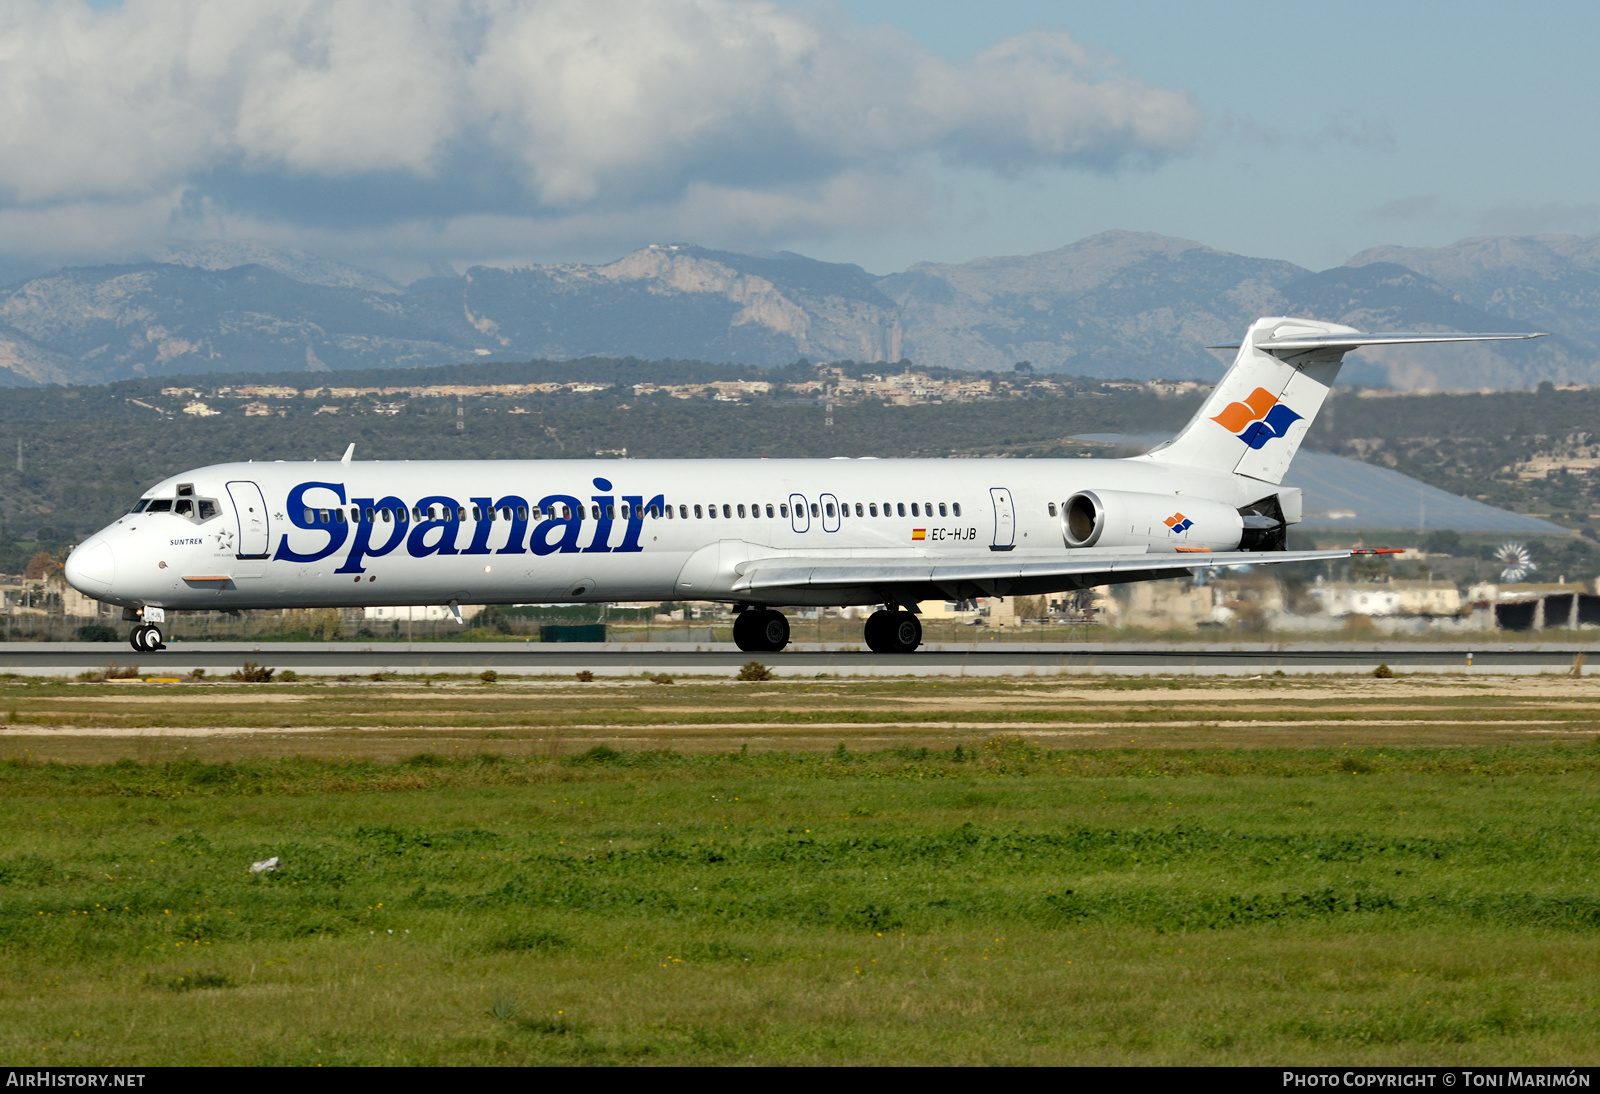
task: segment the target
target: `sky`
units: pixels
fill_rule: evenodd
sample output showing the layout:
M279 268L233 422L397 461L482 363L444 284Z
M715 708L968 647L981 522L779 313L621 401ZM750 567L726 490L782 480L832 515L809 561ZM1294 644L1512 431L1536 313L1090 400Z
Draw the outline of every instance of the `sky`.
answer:
M376 270L400 281L468 265L610 260L649 242L685 242L740 251L790 250L887 274L920 261L950 262L1052 249L1107 229L1148 230L1321 270L1378 243L1436 247L1470 235L1600 232L1600 141L1594 138L1600 5L1455 3L1045 2L641 0L9 0L0 7L0 276L157 255L172 245L222 240L300 250Z

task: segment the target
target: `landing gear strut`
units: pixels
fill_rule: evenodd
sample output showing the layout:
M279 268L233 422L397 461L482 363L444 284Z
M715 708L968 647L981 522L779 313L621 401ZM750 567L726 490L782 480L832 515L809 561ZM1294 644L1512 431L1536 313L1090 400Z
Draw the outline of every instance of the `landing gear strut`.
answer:
M871 615L865 624L864 633L865 642L872 651L880 653L911 653L922 644L922 628L916 615L906 611L879 610Z
M147 653L166 649L160 627L155 624L139 624L132 629L129 640L132 647L136 652Z
M733 631L734 642L744 652L778 652L785 648L789 641L790 629L787 619L781 612L769 609L750 608L742 612L735 620Z

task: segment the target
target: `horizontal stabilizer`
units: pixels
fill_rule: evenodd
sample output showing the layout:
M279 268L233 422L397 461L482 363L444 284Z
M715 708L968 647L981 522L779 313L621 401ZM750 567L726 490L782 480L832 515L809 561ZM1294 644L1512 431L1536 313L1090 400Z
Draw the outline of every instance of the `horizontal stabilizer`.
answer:
M1343 352L1365 346L1440 343L1503 340L1525 340L1548 336L1542 332L1488 333L1433 332L1394 332L1390 333L1361 333L1288 336L1254 341L1254 346L1271 353L1328 350ZM1240 349L1242 342L1205 347L1209 349Z

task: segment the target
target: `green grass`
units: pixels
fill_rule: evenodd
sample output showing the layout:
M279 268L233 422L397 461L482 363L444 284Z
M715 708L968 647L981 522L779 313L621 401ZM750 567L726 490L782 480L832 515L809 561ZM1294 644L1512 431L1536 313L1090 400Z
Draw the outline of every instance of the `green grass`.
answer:
M678 755L597 747L568 758L416 755L404 760L248 759L228 763L0 764L0 1055L18 1063L617 1063L858 1062L1592 1063L1600 1053L1599 749L1587 743L1484 748L1051 751L995 740L955 749ZM281 870L251 875L249 863L275 854Z

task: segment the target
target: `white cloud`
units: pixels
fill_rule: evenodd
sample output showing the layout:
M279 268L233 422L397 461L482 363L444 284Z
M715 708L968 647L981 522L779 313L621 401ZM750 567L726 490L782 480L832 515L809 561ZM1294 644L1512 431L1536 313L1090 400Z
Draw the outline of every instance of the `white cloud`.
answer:
M863 230L863 210L893 220L922 207L916 164L930 155L1007 172L1043 165L1105 170L1184 153L1200 132L1201 114L1187 95L1101 71L1066 34L1036 32L1006 40L961 65L938 58L895 29L854 25L833 9L721 0L138 0L98 13L76 0L15 0L0 6L0 207L21 238L49 236L22 223L55 224L70 209L90 223L126 218L112 238L149 233L151 203L164 204L180 231L221 225L332 237L412 233L417 225L523 222L522 235L613 234L643 218L762 241L782 232Z

